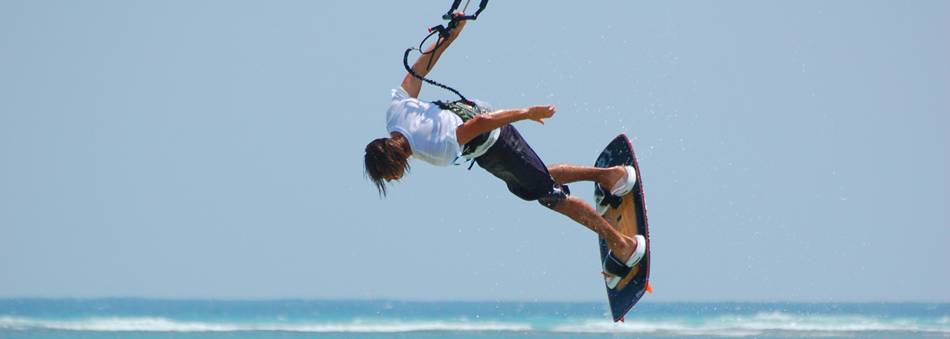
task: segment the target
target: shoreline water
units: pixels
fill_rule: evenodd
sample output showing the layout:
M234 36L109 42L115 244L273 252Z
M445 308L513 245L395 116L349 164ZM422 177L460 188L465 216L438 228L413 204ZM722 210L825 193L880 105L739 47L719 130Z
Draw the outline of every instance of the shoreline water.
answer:
M629 314L625 323L614 324L609 319L606 303L578 302L423 302L380 300L173 300L116 298L112 299L0 299L0 338L120 337L143 337L232 338L273 337L292 338L314 336L344 338L407 336L411 337L498 338L527 336L538 337L597 337L617 335L631 335L641 337L798 337L825 336L848 337L950 337L950 303L641 303Z

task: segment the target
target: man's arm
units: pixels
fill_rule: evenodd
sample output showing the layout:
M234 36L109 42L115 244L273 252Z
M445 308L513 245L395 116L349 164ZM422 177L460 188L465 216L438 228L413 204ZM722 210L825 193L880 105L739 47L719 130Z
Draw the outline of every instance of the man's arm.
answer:
M470 141L481 134L520 120L532 120L537 122L543 124L545 119L552 117L557 109L552 105L545 106L532 106L527 108L517 109L501 110L486 114L478 115L459 126L456 131L457 140L459 145L463 145Z
M419 57L412 67L412 70L417 74L424 77L428 74L430 70L428 66L434 67L441 55L445 50L458 36L466 24L466 19L458 23L447 38L440 37L439 41L429 46L426 50L423 55ZM422 81L411 74L406 74L401 86L412 98L417 98L421 89ZM436 50L435 46L440 46Z

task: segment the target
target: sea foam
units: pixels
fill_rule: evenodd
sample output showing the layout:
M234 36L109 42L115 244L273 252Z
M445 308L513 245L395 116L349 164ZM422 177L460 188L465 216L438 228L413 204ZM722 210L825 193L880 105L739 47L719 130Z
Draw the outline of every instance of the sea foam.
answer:
M632 333L701 336L725 336L732 337L757 336L769 333L825 334L834 335L868 332L910 332L950 334L950 329L940 324L927 324L908 319L894 318L883 319L875 317L851 315L797 315L778 312L765 312L752 315L726 315L695 319L630 319L622 323L614 323L608 320L594 319L572 324L555 325L551 330L555 332L574 333Z
M944 336L950 333L946 314L927 317L890 316L859 314L788 313L777 311L754 313L701 313L650 315L631 314L625 323L613 323L609 319L586 316L580 317L552 317L480 320L457 317L437 319L347 318L336 320L325 319L271 320L247 319L194 320L159 316L98 316L53 318L12 315L0 316L0 330L15 331L46 330L90 332L284 332L311 333L393 333L434 331L443 332L533 332L592 334L610 333L656 335L745 337L767 335L806 335L859 336L863 333L914 333Z

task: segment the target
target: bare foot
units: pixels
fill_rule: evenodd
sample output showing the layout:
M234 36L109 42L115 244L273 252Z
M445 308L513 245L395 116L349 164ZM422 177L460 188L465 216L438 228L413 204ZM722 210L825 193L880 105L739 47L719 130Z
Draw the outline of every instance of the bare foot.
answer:
M623 239L623 243L616 244L609 244L612 254L623 263L626 263L629 258L633 255L639 245L637 240L631 236L622 235Z
M608 169L607 174L602 176L598 182L603 188L609 191L613 188L616 183L622 179L623 179L626 173L624 166L614 166L609 168Z

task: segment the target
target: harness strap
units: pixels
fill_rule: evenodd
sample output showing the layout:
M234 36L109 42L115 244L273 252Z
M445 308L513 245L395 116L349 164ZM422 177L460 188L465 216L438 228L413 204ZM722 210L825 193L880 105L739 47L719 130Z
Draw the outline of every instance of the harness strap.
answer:
M497 129L491 131L482 133L477 136L463 146L461 157L471 161L485 153L494 143L498 138L500 131ZM443 110L448 110L459 116L465 122L479 115L488 113L488 110L473 103L467 100L460 100L451 102L439 101L432 102ZM469 169L474 165L472 164Z

